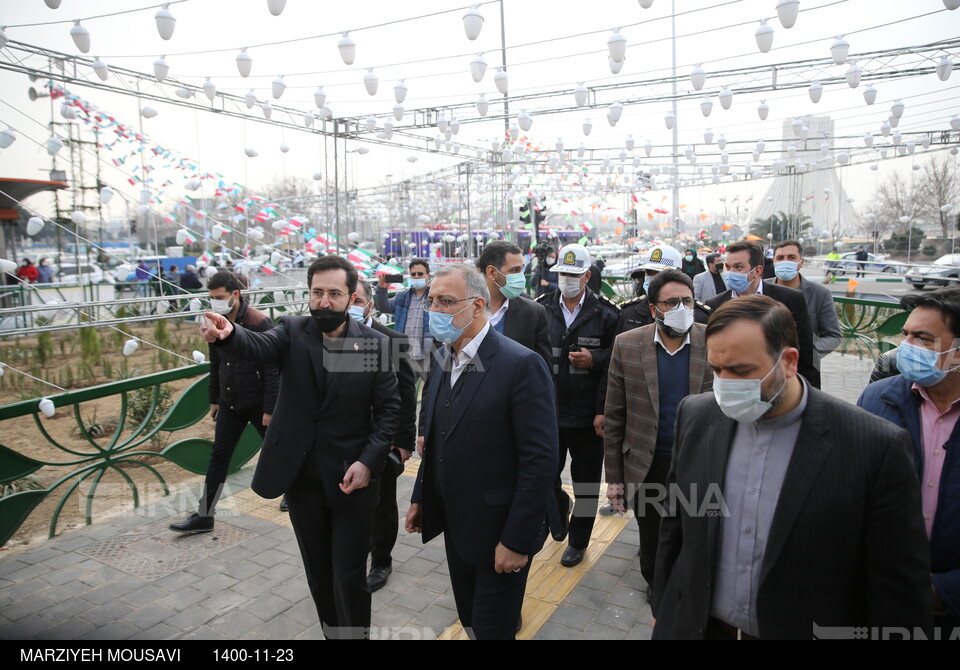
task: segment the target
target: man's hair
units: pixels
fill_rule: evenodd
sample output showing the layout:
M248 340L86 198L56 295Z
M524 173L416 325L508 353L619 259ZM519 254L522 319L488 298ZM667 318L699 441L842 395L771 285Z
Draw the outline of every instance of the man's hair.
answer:
M507 254L514 254L523 255L522 249L514 243L504 240L497 240L489 243L485 246L477 261L477 268L481 274L485 274L485 269L492 264L498 271L505 263Z
M668 269L659 272L650 282L647 292L650 304L655 304L659 299L660 292L665 284L672 282L682 284L690 289L692 297L694 293L694 287L692 281L687 274L677 269Z
M705 256L705 264L708 265L712 264L720 257L720 253L711 253Z
M426 273L429 274L431 269L427 260L423 258L412 258L408 265L408 270L412 270L414 266L418 265L422 265L426 269Z
M196 267L194 265L190 264L185 266L185 271L194 272L196 271Z
M960 286L951 286L936 290L930 293L905 295L901 299L900 304L904 309L911 310L921 307L939 311L945 323L950 329L955 339L960 337Z
M307 283L308 289L312 289L312 278L315 273L324 271L340 269L346 271L346 281L348 292L351 294L355 292L358 281L358 272L352 263L340 256L336 255L327 255L319 258L312 263L308 270L307 277Z
M369 302L373 293L370 285L367 281L363 280L358 280L357 286L355 290L359 291L361 288L363 292L363 298L365 302Z
M224 288L231 293L235 291L242 291L243 286L237 277L232 272L224 270L216 272L208 281L207 286L208 290L212 290L220 288Z
M775 245L774 252L782 248L789 246L795 246L798 250L801 257L803 257L803 248L800 242L796 240L783 240Z
M767 344L768 352L772 359L777 359L785 347L799 348L796 326L790 311L780 302L768 296L756 294L732 299L723 304L712 314L707 323L705 334L707 339L738 321L745 320L760 324Z
M482 297L488 305L490 301L489 291L485 280L481 274L471 265L464 263L451 263L441 267L434 275L434 279L447 275L458 274L462 277L466 285L467 297Z
M749 260L751 269L755 267L764 265L764 251L759 245L748 241L738 241L731 244L727 247L727 259L731 253L746 251L749 253Z

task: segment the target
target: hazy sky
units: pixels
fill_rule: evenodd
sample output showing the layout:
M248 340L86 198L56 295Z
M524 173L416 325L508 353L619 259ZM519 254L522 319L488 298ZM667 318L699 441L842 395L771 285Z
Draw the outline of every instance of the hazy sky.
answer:
M261 101L269 99L272 79L285 74L287 89L277 104L314 111L313 91L322 84L334 115L377 115L381 123L392 116L395 81L404 77L409 88L406 109L475 101L481 92L491 101L491 116L503 110L492 78L501 58L500 3L481 3L485 26L475 43L465 38L461 17L467 5L439 0L332 2L290 0L281 17L270 16L266 0L190 0L170 6L178 22L172 40L162 41L153 22L154 10L84 21L94 44L87 57L149 73L156 58L165 53L171 78L199 86L209 75L220 90L241 95L252 87ZM783 121L804 114L832 115L838 135L877 134L895 98L906 105L900 131L943 131L959 108L960 71L943 83L935 75L877 83L877 103L868 107L861 96L866 84L852 90L844 83L826 86L820 104L813 104L805 90L735 94L732 109L722 110L716 96L721 87L770 82L770 72L753 81L727 81L709 74L718 70L827 57L835 35L846 34L851 54L931 43L960 35L960 11L946 11L941 0L803 0L797 26L786 31L775 18L775 0L704 1L676 0L677 62L680 75L701 62L709 77L703 92L713 95L714 109L709 119L702 116L699 97L679 103L680 152L689 143L705 156L717 147L702 147L705 128L732 141L768 140L761 164L777 158ZM562 138L568 150L582 143L617 156L628 134L635 138L638 152L648 138L660 148L672 140L663 120L668 102L643 102L644 97L669 93L669 86L641 88L627 83L670 75L670 0L655 0L647 11L635 1L503 0L511 96L570 89L582 80L588 85L623 83L623 89L598 93L599 108L546 114L541 111L571 104L573 96L511 104L512 116L525 109L535 118L528 138L546 147ZM160 114L142 122L150 139L198 161L203 169L255 188L285 174L307 178L322 167L321 140L311 132L276 129L258 121L263 115L256 106L244 121L152 102ZM0 70L0 123L16 128L20 141L0 154L0 176L44 178L50 162L43 147L51 111L48 101L29 102L27 77ZM3 0L2 19L9 39L79 55L69 35L70 23L21 28L18 24L68 20L150 5L129 0L64 0L59 10L51 10L40 0ZM422 152L416 164L406 161L412 152L372 146L368 155L350 155L352 181L361 185L378 183L386 174L397 180L475 157L471 150L456 158ZM890 169L908 173L917 156L886 161L878 172L859 165L839 170L843 184L860 206ZM683 198L692 208L715 209L721 197L762 197L767 181L685 189ZM137 100L73 84L69 90L128 123L138 124ZM504 132L499 119L462 125L457 142L486 147ZM267 47L263 43L337 33L349 29L357 44L356 62L347 68L339 57L336 35ZM626 61L618 76L609 71L606 42L612 28L620 26L628 41ZM774 49L760 54L753 34L763 17L775 30ZM605 120L606 106L621 97L640 101L626 106L620 123L612 129ZM470 58L482 50L489 65L484 81L475 84L470 74ZM238 73L234 57L243 46L253 58L253 76L243 80ZM104 165L104 180L126 190L127 170ZM363 74L372 66L379 76L379 91L371 98L363 88ZM363 27L451 9L458 11L361 31ZM755 110L762 97L772 108L767 122L760 122ZM843 76L846 65L830 65L814 77ZM644 166L670 163L667 152L659 148ZM176 85L154 83L151 89L172 98ZM0 61L22 58L22 53L8 48L0 51ZM424 150L438 131L419 131ZM590 117L593 132L585 138L581 125ZM259 157L245 158L246 147L256 148ZM466 120L477 118L472 108L460 114ZM96 78L90 68L81 68L81 77ZM35 67L45 67L45 61L27 60ZM32 204L39 207L46 196L36 196ZM181 55L221 49L218 53ZM717 161L703 157L700 166ZM687 80L680 91L692 90Z

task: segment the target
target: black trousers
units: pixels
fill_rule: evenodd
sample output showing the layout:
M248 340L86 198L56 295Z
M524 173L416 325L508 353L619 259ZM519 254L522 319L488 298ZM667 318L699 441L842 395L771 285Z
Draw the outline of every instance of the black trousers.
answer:
M371 556L371 568L387 568L392 567L392 559L391 554L397 540L399 512L397 500L397 476L392 461L388 458L379 477L379 500L373 519L370 550ZM375 485L376 481L370 484Z
M560 427L559 432L559 467L555 487L555 492L562 514L567 496L561 486L560 474L565 466L568 451L571 459L570 471L573 482L575 501L569 527L569 545L577 549L585 549L589 543L597 512L603 464L603 442L591 425L583 427Z
M527 577L532 563L532 559L519 572L498 574L495 570L492 556L485 564L474 564L461 557L449 537L449 533L444 532L444 539L448 568L458 614L462 625L472 639L515 639L520 618Z
M248 423L253 425L263 439L267 428L262 424L263 410L262 405L240 410L232 410L222 403L217 414L214 442L205 480L204 489L197 512L202 516L214 516L217 502L219 501L228 472L229 465L239 440Z
M634 498L634 510L639 529L639 558L641 575L649 586L653 583L663 506L667 500L662 494L666 483L671 461L670 457L655 455L644 482L638 489Z
M378 492L377 482L372 480L367 487L350 493L351 505L343 509L332 509L324 493L319 466L309 455L297 478L286 494L290 516L301 553L307 579L326 639L364 639L368 637L371 618L371 597L366 578L366 562Z

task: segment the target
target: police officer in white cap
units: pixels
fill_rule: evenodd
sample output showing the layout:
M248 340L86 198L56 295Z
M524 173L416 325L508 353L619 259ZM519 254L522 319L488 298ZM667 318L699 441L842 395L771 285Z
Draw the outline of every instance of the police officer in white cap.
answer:
M553 370L559 409L560 472L564 466L569 451L571 460L570 470L576 501L570 520L570 498L561 487L559 470L555 486L560 522L550 521L554 539L561 541L569 534L569 544L560 561L566 567L575 566L583 560L595 520L603 462L602 426L603 422L603 396L600 385L612 348L618 316L617 306L589 289L591 259L586 247L570 243L560 249L552 271L558 273L558 290L537 299L546 308L553 358Z

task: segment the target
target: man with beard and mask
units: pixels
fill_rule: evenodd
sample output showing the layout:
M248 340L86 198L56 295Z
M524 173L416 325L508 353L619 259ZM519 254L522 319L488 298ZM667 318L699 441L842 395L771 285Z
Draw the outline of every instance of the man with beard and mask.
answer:
M548 245L544 245L543 249L537 248L537 254L538 262L531 278L531 286L535 292L535 297L538 298L543 295L557 291L557 285L552 269L557 260L557 255L553 247Z
M263 439L276 405L279 382L277 368L273 365L243 360L211 345L209 349L210 371L208 390L211 417L216 421L215 437L198 510L187 519L169 526L171 530L185 534L213 531L216 504L221 495L235 449L248 424L252 425ZM254 309L242 295L240 282L232 273L222 270L209 279L208 288L212 311L253 332L265 332L273 328L272 320L259 310ZM286 508L281 501L281 510Z
M546 308L553 358L553 372L559 410L559 468L556 474L555 493L557 502L556 517L551 511L551 531L558 542L569 536L569 543L561 559L561 566L572 567L583 561L596 517L603 463L603 394L600 386L614 340L619 309L613 303L589 290L587 283L590 277L590 255L584 246L570 243L559 250L557 263L552 268L558 275L559 290L536 299ZM571 460L570 471L576 502L570 519L570 498L561 485L561 474L569 451Z
M628 505L633 508L639 529L639 553L641 573L648 586L653 583L664 490L671 459L677 405L685 396L711 391L713 375L706 363L705 326L694 322L693 283L685 273L673 269L661 271L649 285L650 312L656 323L617 335L609 363L605 410L604 443L607 496L616 512L623 514Z
M768 296L751 295L726 302L712 316L706 327L707 361L714 374L713 393L687 396L678 407L672 460L667 482L666 512L662 520L652 599L655 639L800 639L846 637L883 628L901 635L931 634L933 602L930 583L930 558L921 511L921 497L910 455L910 438L905 430L818 390L798 374L798 336L789 309Z
M358 272L348 260L334 255L317 258L306 272L310 292L310 316L284 317L274 329L260 334L231 323L226 317L209 311L200 330L205 340L240 359L278 365L280 384L276 408L263 445L251 488L264 498L275 498L286 492L290 516L304 563L307 580L326 638L355 639L369 637L371 597L366 578L366 563L379 489L370 478L380 471L399 427L400 399L389 338L348 317L348 308L356 296Z
M371 315L374 305L372 288L361 279L357 285L356 297L348 311L351 317L360 323L390 337L395 360L400 404L400 422L382 471L379 477L379 500L374 518L371 542L371 565L367 580L371 593L385 586L392 571L392 551L396 543L398 527L397 479L404 470L404 465L414 450L416 433L417 411L416 374L411 363L409 353L409 340L404 334L383 325Z

